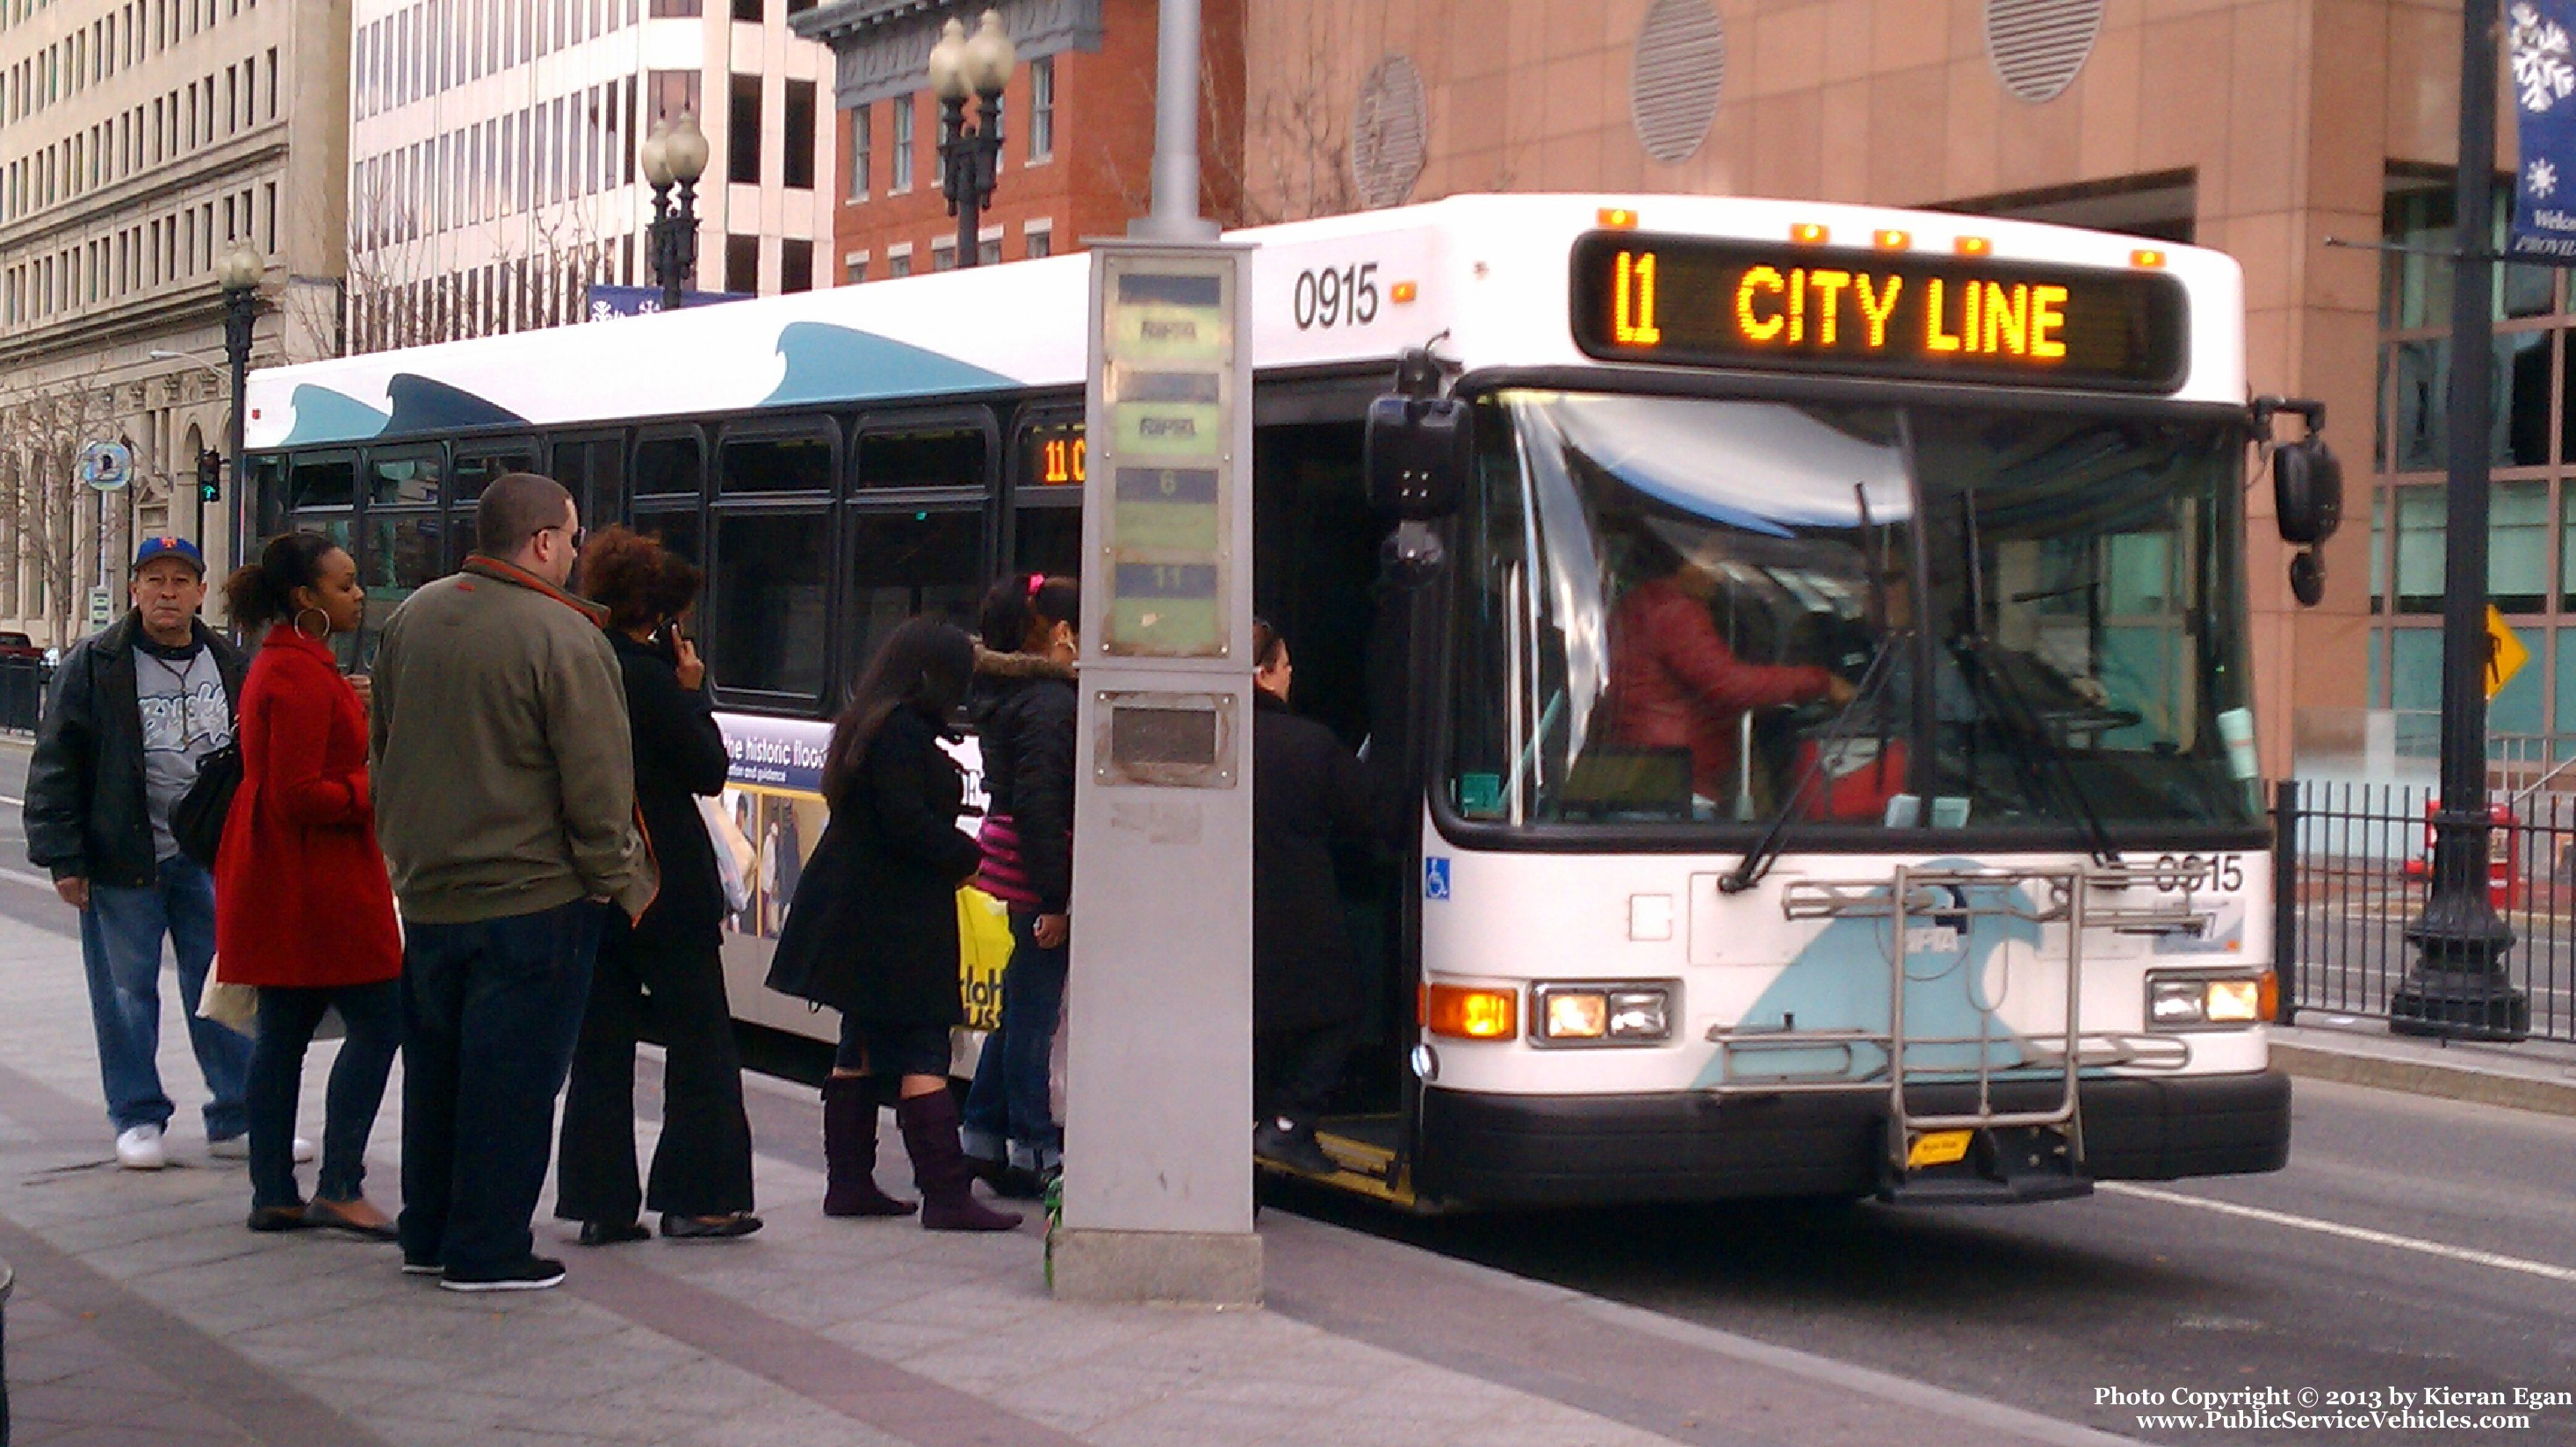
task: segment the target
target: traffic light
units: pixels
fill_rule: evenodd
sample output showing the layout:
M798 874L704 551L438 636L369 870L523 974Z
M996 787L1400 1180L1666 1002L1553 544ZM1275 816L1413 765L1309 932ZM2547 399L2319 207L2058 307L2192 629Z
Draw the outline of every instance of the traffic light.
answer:
M196 468L199 498L202 503L215 503L221 500L222 456L217 452L211 449L201 451Z

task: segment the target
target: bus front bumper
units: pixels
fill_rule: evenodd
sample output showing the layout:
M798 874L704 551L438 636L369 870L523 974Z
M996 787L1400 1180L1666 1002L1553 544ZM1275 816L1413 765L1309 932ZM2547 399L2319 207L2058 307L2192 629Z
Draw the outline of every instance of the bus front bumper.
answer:
M1587 1096L1520 1096L1461 1092L1430 1087L1423 1092L1415 1183L1424 1195L1462 1204L1506 1206L1867 1194L1878 1186L1886 1144L1887 1095L1884 1090L1736 1095L1690 1092ZM2273 1070L2251 1074L2160 1078L2090 1077L2079 1085L2087 1175L2094 1180L2158 1180L2279 1170L2288 1157L2291 1095L2288 1076ZM1915 1113L1974 1111L1973 1085L1914 1086L1908 1100ZM2044 1108L2058 1098L2056 1082L1997 1082L1997 1109Z

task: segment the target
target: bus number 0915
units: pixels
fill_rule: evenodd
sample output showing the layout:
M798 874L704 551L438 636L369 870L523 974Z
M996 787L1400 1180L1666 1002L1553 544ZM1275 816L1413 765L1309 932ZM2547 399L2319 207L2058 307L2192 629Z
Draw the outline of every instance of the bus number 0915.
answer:
M1294 319L1300 331L1341 326L1364 326L1373 322L1379 309L1378 262L1369 262L1339 269L1301 270L1294 286Z
M2243 857L2236 854L2206 856L2191 854L2179 856L2168 854L2157 858L2153 873L2154 886L2161 892L2191 892L2206 888L2227 892L2241 890L2245 883Z

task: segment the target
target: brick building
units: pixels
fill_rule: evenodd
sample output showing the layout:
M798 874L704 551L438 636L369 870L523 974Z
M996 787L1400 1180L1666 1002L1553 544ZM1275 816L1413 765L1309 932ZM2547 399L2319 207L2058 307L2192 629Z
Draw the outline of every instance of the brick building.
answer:
M1125 232L1129 220L1149 209L1157 8L1153 0L1003 0L996 7L1020 57L1003 99L1003 161L991 205L979 219L982 261L1018 260L1076 249L1081 238ZM954 266L958 229L940 190L940 104L926 86L927 55L952 15L973 27L984 5L926 0L838 0L794 18L795 30L830 44L838 57L840 183L832 280L846 285ZM1203 7L1202 212L1236 220L1244 185L1236 160L1243 113L1242 0L1209 0Z

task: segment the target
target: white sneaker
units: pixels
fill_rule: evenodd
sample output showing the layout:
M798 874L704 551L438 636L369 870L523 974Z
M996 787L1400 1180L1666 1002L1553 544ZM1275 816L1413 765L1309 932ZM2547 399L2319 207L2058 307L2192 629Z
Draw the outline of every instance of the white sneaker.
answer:
M249 1153L247 1133L209 1143L209 1155L214 1158L229 1160L247 1160ZM294 1139L291 1149L291 1159L298 1164L310 1163L316 1159L318 1152L314 1143L299 1136Z
M134 1127L120 1133L115 1142L115 1152L118 1163L122 1168L134 1170L160 1170L168 1163L163 1144L161 1127L147 1124Z

